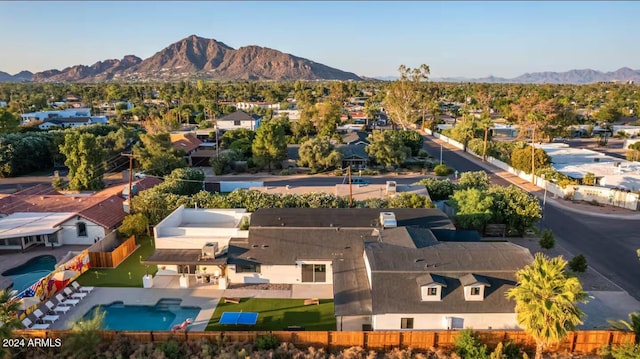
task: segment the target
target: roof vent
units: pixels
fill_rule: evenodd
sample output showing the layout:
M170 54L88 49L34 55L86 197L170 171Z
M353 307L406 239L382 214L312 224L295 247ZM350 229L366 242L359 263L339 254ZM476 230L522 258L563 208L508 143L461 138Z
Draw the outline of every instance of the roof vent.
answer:
M252 248L257 248L260 246L256 244L254 244L253 243Z
M415 259L414 262L417 263L422 262L425 260L421 258L417 259Z
M265 248L269 248L269 245L262 245L263 250Z
M256 258L254 257L247 257L248 260L256 260Z
M351 249L351 246L347 246L343 249Z
M379 217L380 223L383 228L393 228L397 227L397 222L396 218L395 213L391 212L381 212Z

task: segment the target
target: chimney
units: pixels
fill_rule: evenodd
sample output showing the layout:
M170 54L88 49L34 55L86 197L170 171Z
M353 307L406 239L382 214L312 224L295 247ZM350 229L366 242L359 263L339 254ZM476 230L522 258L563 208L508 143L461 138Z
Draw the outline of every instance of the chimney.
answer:
M396 218L395 213L391 212L381 212L379 218L381 227L384 228L393 228L397 227L397 222Z

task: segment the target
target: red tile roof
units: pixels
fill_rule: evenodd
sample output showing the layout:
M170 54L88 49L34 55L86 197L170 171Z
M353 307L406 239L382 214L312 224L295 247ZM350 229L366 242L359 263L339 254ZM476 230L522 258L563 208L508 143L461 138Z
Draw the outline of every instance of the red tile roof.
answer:
M188 154L199 147L203 142L197 139L195 133L174 133L170 134L172 145L175 149L180 149L184 151L184 152Z
M103 199L103 200L79 212L78 214L83 217L106 228L114 228L119 225L127 214L126 213L123 206L124 200L120 197L114 195Z

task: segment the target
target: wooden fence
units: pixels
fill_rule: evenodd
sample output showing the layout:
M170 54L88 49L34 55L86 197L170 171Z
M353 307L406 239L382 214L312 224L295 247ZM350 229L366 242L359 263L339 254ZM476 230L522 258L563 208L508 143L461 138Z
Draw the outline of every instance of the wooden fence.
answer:
M227 342L252 342L260 335L273 334L282 341L291 343L303 349L310 346L327 348L329 350L358 346L373 350L387 350L393 348L412 348L418 350L425 350L438 347L443 348L452 348L456 337L460 334L460 331L380 331L358 332L316 331L268 331L194 332L189 331L174 333L167 331L103 331L99 333L105 342L111 340L119 334L145 343L158 342L163 342L171 338L182 340L197 341L203 339L214 341L221 340ZM576 331L570 333L564 341L547 349L548 352L586 354L594 353L603 346L635 343L635 334L631 332L613 331ZM480 340L490 348L495 347L498 343L511 341L529 351L535 350L535 341L523 331L476 331ZM57 338L70 334L69 330L16 330L13 336L20 337Z
M132 236L125 241L112 251L108 252L89 252L90 262L92 268L115 268L132 253L137 249L136 245L135 236Z

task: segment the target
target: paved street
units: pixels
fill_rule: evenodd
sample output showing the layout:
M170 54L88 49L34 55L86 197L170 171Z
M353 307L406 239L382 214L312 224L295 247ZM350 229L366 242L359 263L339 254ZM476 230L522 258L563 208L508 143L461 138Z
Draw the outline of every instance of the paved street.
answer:
M635 251L640 247L640 234L637 230L639 221L626 219L596 217L583 213L577 213L558 206L554 206L550 198L545 209L545 217L542 222L542 226L553 230L557 244L563 247L574 255L581 254L585 255L590 266L617 284L635 298L640 300L640 262ZM457 149L453 150L444 146L442 151L443 161L460 172L484 170L484 168L461 155L462 151ZM433 137L427 136L423 147L435 158L440 158L440 145L434 141ZM492 182L501 185L510 185L508 181L494 174L489 173ZM518 178L521 183L525 181Z

